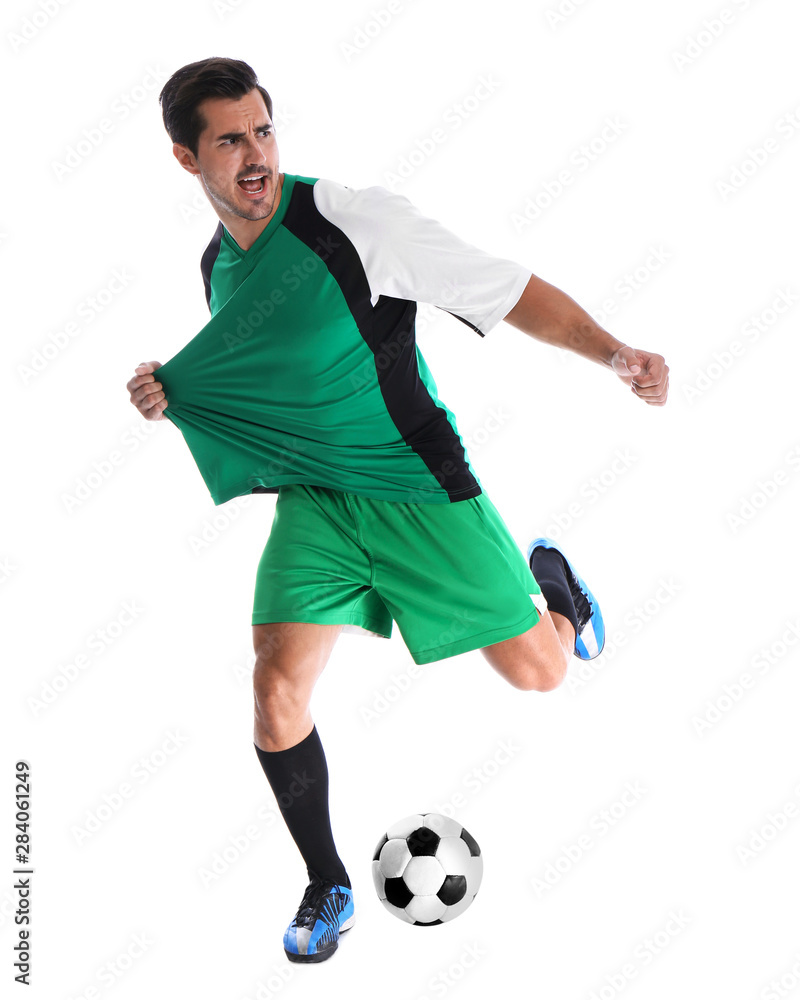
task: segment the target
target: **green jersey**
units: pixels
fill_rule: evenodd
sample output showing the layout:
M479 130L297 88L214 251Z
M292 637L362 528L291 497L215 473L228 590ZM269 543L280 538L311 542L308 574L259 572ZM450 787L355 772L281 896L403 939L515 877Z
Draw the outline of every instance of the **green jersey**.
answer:
M416 302L427 302L448 311L483 337L517 303L532 272L510 260L494 257L465 242L417 210L408 199L379 186L355 190L331 181L284 174L278 209L249 250L242 250L221 221L200 262L211 319L192 340L155 372L168 399L165 415L180 429L215 504L249 493L276 492L283 483L314 485L391 501L447 503L480 495L481 485L471 466L451 411L439 400L436 385L415 341Z

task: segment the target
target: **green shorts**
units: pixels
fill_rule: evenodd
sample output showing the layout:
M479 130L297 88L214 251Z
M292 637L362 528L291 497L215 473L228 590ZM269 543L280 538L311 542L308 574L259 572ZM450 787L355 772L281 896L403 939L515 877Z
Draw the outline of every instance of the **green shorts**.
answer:
M523 633L535 625L548 606L524 556L487 494L447 504L397 502L374 499L321 487L292 484L279 487L272 527L257 570L252 623L291 622L342 624L347 630L390 638L394 620L415 663L426 663L489 645Z

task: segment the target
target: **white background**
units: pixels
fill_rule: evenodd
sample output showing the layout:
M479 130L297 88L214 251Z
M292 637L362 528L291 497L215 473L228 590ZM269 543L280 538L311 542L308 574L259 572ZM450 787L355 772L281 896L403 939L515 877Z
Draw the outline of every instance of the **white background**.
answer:
M4 6L2 263L5 327L2 574L3 660L0 880L0 983L9 996L25 991L14 983L14 762L30 761L33 787L32 987L26 997L189 997L206 1000L332 995L393 998L511 996L631 998L800 996L800 765L798 761L797 394L799 91L796 50L800 15L793 0L715 3L602 0L532 2L263 3L55 1ZM601 600L610 639L605 654L546 695L508 687L476 651L415 669L402 641L342 635L311 706L330 761L333 829L354 884L358 924L322 967L288 967L280 943L305 886L305 871L253 752L250 615L255 569L272 520L274 496L213 505L181 435L171 423L145 424L124 388L139 361L168 359L208 321L198 261L218 221L197 184L173 159L156 94L179 66L214 54L246 59L274 98L282 170L359 185L386 183L473 244L520 261L573 296L622 341L664 354L672 372L668 406L648 408L603 367L543 345L502 323L483 340L444 313L420 330L419 341L486 488L524 550L533 535L554 534ZM371 852L386 826L410 812L451 810L477 838L485 855L485 880L473 907L451 924L427 929L403 925L383 910L370 883ZM447 136L428 158L415 152L438 126ZM609 119L618 123L614 141L598 139Z

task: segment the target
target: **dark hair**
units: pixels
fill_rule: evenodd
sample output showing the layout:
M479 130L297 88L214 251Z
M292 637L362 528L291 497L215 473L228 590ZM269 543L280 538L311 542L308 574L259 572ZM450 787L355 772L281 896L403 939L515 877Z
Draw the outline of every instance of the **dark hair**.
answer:
M173 142L185 145L197 156L199 136L208 124L198 107L207 98L224 97L239 99L257 88L264 100L271 120L272 117L272 101L267 91L260 85L253 69L244 61L220 57L212 57L183 66L172 75L161 90L159 96L165 128Z

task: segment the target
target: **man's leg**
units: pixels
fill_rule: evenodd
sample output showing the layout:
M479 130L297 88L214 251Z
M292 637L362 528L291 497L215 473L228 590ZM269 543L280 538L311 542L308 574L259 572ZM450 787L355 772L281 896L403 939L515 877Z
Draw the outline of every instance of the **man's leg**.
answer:
M565 676L568 665L576 649L576 637L593 613L592 597L576 576L564 556L549 540L539 539L532 543L529 565L549 606L538 623L526 632L483 649L484 656L493 667L515 687L525 690L549 691L560 685Z
M253 677L254 691L254 742L259 760L272 787L283 816L311 874L349 884L344 867L335 849L329 821L327 764L309 709L313 689L328 660L342 626L290 622L253 625L253 635L256 658Z
M342 626L287 622L253 625L253 636L256 659L254 671L254 747L291 834L307 866L310 883L294 921L287 930L283 946L292 961L320 961L336 951L339 931L352 925L352 899L349 879L333 841L328 804L328 771L323 749L309 710L313 688L327 662Z
M523 690L549 691L560 685L564 678L574 650L576 630L569 619L548 609L535 626L520 635L483 648L482 653L493 668L516 688Z
M265 751L280 751L297 744L310 733L313 726L309 705L313 689L327 662L343 626L288 622L253 625L253 640L256 659L253 676L254 692L254 744Z

